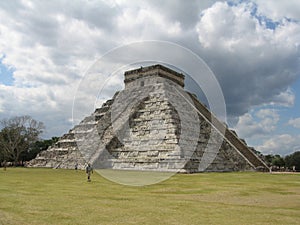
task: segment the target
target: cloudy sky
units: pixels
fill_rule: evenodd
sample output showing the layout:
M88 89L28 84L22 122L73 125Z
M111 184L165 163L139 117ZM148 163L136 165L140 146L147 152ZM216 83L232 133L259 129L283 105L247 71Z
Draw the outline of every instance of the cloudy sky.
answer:
M165 1L81 0L68 1L60 0L45 1L9 0L1 0L0 5L0 119L21 115L30 115L34 118L45 123L47 129L43 137L60 136L72 127L72 108L74 96L88 68L101 56L117 47L139 41L156 40L173 42L191 50L204 60L216 77L223 91L227 113L227 123L249 144L265 154L269 153L284 155L300 150L300 49L299 45L300 35L300 0L284 0L214 1L210 0L198 1L169 0ZM102 98L111 98L115 90L111 90Z

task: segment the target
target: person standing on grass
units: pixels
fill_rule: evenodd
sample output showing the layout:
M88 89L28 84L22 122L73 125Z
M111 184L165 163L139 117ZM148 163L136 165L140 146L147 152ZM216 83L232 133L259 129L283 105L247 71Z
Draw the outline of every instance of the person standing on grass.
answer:
M90 182L91 181L90 176L91 178L91 173L93 173L93 169L90 163L88 163L88 166L86 168L86 175L87 173L88 182Z

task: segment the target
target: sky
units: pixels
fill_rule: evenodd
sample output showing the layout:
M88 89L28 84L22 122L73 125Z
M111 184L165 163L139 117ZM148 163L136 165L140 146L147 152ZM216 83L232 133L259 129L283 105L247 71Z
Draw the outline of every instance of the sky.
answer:
M145 1L105 0L76 0L72 1L60 0L47 1L3 0L0 4L0 119L9 118L14 116L29 115L45 124L44 138L62 135L73 127L73 99L86 72L96 60L115 48L132 43L153 40L172 42L189 49L203 59L215 76L222 90L226 106L227 122L230 128L234 129L248 144L264 154L278 154L284 156L300 150L300 0L279 0L215 1L209 0L197 1L169 0L163 1L153 0ZM101 98L106 99L112 98L115 90L108 87ZM122 87L123 79L114 79L117 86Z

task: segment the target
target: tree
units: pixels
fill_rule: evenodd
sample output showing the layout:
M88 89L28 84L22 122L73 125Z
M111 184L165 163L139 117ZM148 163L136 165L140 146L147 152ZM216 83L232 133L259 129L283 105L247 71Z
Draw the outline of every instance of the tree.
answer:
M274 166L281 167L285 166L285 162L284 157L283 159L280 155L276 154L277 155L267 154L269 155L265 155L264 158L266 162L269 166Z
M270 154L264 156L265 158L265 160L268 166L271 166L272 165L272 161L274 157L274 155Z
M39 152L40 153L42 151L47 150L49 146L53 145L54 144L58 141L59 138L57 137L52 137L51 139L43 140L39 140L32 144L29 149L21 153L20 158L23 161L29 161L35 158Z
M29 149L30 146L39 139L40 134L44 131L44 127L43 123L35 120L29 116L21 116L15 117L9 119L5 119L0 122L2 129L0 133L0 149L5 160L12 160L16 165L20 159L21 153Z
M280 155L276 154L272 160L271 164L278 167L283 167L285 166L285 162L284 160Z
M291 169L292 169L294 165L296 167L294 168L298 171L300 171L300 151L296 151L298 152L295 152L285 157L286 166Z

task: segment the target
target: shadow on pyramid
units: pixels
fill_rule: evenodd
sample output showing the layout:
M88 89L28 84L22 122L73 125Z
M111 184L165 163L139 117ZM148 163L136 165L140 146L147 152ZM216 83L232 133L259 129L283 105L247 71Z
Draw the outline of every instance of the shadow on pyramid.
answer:
M184 90L184 75L161 65L152 65L154 66L143 67L125 72L125 89L116 93L112 99L105 102L101 108L97 108L94 113L84 119L66 134L60 137L59 141L45 151L38 154L36 158L29 163L32 167L45 167L73 169L76 163L79 169L84 169L87 162L91 163L95 169L104 169L144 171L178 172L191 173L209 171L269 171L268 167L260 157L256 154L254 149L248 147L244 140L239 139L235 132L229 129L213 115L205 105L198 101L196 96Z

